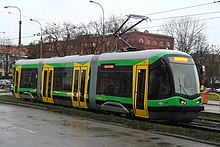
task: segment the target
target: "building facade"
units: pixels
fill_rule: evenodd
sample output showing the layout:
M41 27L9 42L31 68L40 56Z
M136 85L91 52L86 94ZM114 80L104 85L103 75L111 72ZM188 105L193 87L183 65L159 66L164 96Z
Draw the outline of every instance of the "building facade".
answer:
M103 52L116 52L123 48L126 48L128 45L122 41L116 38L115 39L113 35L105 35L104 39L103 41L103 36L97 35L81 35L72 40L68 38L64 41L60 41L44 43L43 48L43 57L49 57L62 56L73 55L94 54L99 54ZM173 50L174 48L174 37L158 34L152 34L145 31L146 32L130 32L123 35L122 38L129 44L134 47L135 47L139 48L143 50L148 49L168 49Z
M0 45L0 78L5 77L12 76L14 64L15 62L18 58L18 51L17 47L13 46L4 45ZM27 55L27 49L25 47L21 47L21 57L25 58Z

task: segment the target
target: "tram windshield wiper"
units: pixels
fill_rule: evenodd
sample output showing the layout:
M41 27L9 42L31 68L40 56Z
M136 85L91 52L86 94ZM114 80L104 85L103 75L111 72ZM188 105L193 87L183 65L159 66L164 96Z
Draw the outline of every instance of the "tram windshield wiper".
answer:
M179 83L180 93L181 95L181 89L182 85L181 84L180 77L177 79L179 79Z

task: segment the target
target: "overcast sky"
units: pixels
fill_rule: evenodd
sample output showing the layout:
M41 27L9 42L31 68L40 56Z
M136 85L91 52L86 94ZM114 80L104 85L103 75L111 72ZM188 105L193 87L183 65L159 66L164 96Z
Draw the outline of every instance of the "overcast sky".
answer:
M18 43L18 29L19 13L18 9L12 8L5 9L4 6L16 6L20 8L22 17L22 44L26 45L35 40L39 40L41 38L38 36L34 37L30 37L34 34L39 33L40 29L39 24L30 21L30 18L38 20L42 24L43 28L48 23L54 22L57 23L70 22L74 24L84 23L88 23L90 21L95 21L99 20L102 16L102 11L101 7L95 4L89 2L89 0L0 0L0 36L2 38L3 37L12 39L14 44L17 45ZM194 17L201 19L205 19L206 24L206 28L205 33L210 44L220 45L220 41L219 37L220 31L220 2L215 4L213 0L146 0L94 0L102 5L104 9L106 19L113 15L117 15L124 16L131 14L145 15L151 18L153 20L148 23L143 22L139 27L142 30L149 30L150 33L161 33L159 29L161 24L168 20L155 21L155 19L166 17L170 17L194 14L213 13L205 15L198 15ZM152 15L152 13L186 7L190 6L201 5L199 4L208 4L204 5L188 9L184 9L167 13L161 13ZM1 33L2 32L6 32L5 34ZM11 11L11 14L7 13ZM207 3L214 3L210 4Z

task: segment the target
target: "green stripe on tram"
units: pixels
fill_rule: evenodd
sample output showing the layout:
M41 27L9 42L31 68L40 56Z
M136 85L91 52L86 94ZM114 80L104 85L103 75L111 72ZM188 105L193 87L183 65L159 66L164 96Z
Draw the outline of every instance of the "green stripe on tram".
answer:
M27 92L36 93L37 91L37 89L29 88L21 88L23 87L19 88L19 91L22 92Z
M67 67L74 67L74 64L76 63L82 65L83 65L89 62L90 61L86 61L84 62L74 62L60 63L48 63L50 64L44 63L45 64L52 66L56 68L57 67L62 67L60 68L64 67L62 68Z
M22 68L38 68L38 64L22 64ZM16 65L15 66L15 67L20 66L20 64Z
M149 64L153 64L155 62L160 58L165 55L170 54L174 54L183 55L187 55L185 53L175 52L169 52L163 51L165 52L162 52L156 55L149 59Z
M135 65L147 59L138 59L136 60L105 60L99 61L98 66L101 66L103 64L113 64L111 63L116 64L116 66L122 66Z
M52 95L55 96L60 96L67 97L71 97L72 93L73 92L66 92L56 91L52 91Z
M115 101L119 102L123 104L132 104L132 98L122 97L112 96L100 95L96 95L96 100L103 101Z

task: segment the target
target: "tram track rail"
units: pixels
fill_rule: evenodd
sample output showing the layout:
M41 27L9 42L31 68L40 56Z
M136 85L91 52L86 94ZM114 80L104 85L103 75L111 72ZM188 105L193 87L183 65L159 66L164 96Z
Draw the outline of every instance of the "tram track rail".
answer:
M189 128L202 130L204 131L219 132L220 132L220 121L216 120L205 119L201 118L196 118L198 119L194 119L192 122L182 123L178 123L178 126L185 127Z
M220 120L214 120L202 118L197 118L192 121L190 122L175 122L159 121L152 121L152 123L161 124L163 125L174 126L185 128L192 129L203 130L201 131L215 132L219 133L220 131Z

